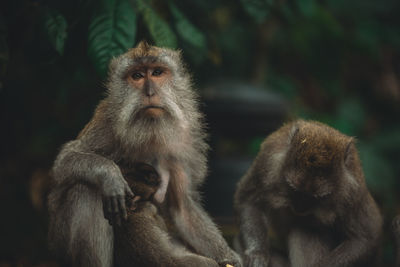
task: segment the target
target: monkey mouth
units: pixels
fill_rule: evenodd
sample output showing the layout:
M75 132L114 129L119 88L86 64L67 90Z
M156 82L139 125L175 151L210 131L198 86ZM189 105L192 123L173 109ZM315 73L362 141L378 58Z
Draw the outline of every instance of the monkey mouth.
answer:
M143 110L152 109L160 109L165 110L164 107L157 105L147 105L143 107Z
M148 105L142 108L142 113L146 116L153 118L156 118L162 116L166 111L164 107L156 105Z

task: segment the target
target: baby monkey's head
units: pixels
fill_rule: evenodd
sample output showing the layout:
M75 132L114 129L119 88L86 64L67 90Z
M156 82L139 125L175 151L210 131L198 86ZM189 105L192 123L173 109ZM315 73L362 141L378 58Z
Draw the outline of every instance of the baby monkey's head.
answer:
M161 179L158 173L154 167L148 164L142 162L138 162L128 167L121 168L121 171L132 191L136 196L140 196L141 200L151 200L154 194L160 186Z

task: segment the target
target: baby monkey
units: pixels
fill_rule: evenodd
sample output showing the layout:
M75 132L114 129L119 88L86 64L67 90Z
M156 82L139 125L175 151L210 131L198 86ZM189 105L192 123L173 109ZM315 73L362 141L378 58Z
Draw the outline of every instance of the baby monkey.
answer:
M129 186L135 195L136 199L128 201L127 206L128 218L119 225L114 225L114 258L115 266L119 267L138 266L169 266L173 267L196 266L219 266L216 261L206 257L192 253L169 236L166 224L162 216L160 216L157 206L152 203L153 197L160 185L161 179L158 173L151 165L144 163L136 163L132 166L126 167L121 167L121 171Z
M265 139L253 164L238 184L235 196L235 207L238 213L240 222L240 233L237 244L244 260L244 266L340 267L353 266L374 266L382 229L382 220L380 212L367 188L359 157L353 139L328 126L318 122L299 120L285 125ZM276 239L275 248L272 244L271 239Z

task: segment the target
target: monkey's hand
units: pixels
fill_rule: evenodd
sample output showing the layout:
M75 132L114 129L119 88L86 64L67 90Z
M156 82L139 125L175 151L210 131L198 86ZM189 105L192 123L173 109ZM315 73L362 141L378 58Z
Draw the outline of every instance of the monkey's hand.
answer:
M108 175L103 177L102 184L102 189L103 209L105 218L109 221L110 225L115 225L113 224L121 225L121 219L127 219L126 199L133 199L134 195L125 179L123 177L118 167L118 168L114 175Z
M268 266L269 262L269 260L267 256L264 251L257 251L251 250L253 251L248 251L246 250L244 254L243 260L243 264L244 266L253 267L259 267Z

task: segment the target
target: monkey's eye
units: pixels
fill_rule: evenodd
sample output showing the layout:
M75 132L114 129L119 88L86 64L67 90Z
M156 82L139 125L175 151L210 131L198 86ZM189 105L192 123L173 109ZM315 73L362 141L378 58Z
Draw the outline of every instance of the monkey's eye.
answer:
M140 72L134 72L131 76L134 80L138 80L144 77Z
M159 68L157 68L152 72L152 76L161 76L159 75L163 74L163 70Z

